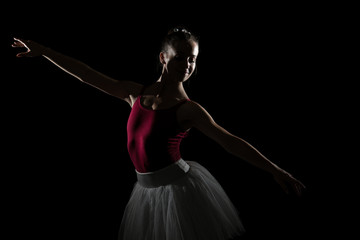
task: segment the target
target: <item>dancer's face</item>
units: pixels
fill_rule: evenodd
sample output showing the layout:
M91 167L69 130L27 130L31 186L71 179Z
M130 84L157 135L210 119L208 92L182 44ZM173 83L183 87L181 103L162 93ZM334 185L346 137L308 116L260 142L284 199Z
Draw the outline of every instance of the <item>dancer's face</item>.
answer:
M196 61L199 51L197 43L191 40L187 41L183 40L185 41L180 41L176 42L171 46L169 46L167 52L160 52L160 60L163 65L164 74L166 74L173 79L177 81L183 82L190 78L195 69L196 65Z

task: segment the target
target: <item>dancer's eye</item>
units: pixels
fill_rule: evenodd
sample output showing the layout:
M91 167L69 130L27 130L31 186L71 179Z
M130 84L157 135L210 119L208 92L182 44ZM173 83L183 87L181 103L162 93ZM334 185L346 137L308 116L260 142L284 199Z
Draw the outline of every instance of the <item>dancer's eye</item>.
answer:
M189 60L190 63L195 63L196 61L196 57L190 57Z

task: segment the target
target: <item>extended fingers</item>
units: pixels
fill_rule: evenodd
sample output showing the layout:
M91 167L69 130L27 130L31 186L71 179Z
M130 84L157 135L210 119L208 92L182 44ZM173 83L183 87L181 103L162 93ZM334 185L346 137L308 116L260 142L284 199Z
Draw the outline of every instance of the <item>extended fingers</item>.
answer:
M24 44L20 42L14 41L14 43L10 46L15 47L24 47Z
M27 47L27 44L30 43L30 40L20 39L22 38L15 38L14 36L14 44L13 42L12 47Z
M15 38L14 36L14 41L12 45L11 46L15 48L26 48L27 50L28 51L21 52L16 54L16 57L26 57L30 56L30 49L26 44L26 43L30 43L30 40L26 40L19 38Z
M22 40L18 38L14 38L14 43L13 41L12 47L25 47L24 40Z
M293 184L293 188L294 190L298 196L301 196L303 192L305 189L305 185L300 182L301 181L295 180L295 182Z
M28 40L26 40L21 38L18 38L14 37L14 40L17 41L24 43Z
M292 191L298 196L302 196L303 191L305 190L305 186L300 181L295 178L290 174L287 173L278 178L275 178L275 179L279 184L284 191L288 194L290 194L290 191Z
M28 55L29 51L25 52L23 52L16 54L16 57L28 57L29 55L29 53Z

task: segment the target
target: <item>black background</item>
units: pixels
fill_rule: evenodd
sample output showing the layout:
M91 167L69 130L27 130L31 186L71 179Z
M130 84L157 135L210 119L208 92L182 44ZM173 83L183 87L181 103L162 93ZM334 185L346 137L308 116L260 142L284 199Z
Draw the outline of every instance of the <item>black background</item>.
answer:
M291 173L308 187L303 197L286 195L268 174L225 152L220 146L194 129L181 145L183 158L200 162L218 179L238 209L247 232L243 239L304 239L346 233L350 227L340 228L338 222L345 222L340 216L346 206L339 207L343 186L337 183L340 154L337 139L345 143L348 139L339 135L347 126L343 122L347 112L351 88L344 81L350 79L344 77L343 58L339 57L344 50L337 45L343 41L345 30L341 9L327 5L306 5L222 4L208 3L197 6L190 2L178 2L171 5L134 3L123 6L118 3L49 3L45 5L33 5L29 3L8 7L10 17L4 20L5 77L2 82L3 154L4 196L8 229L16 238L57 239L90 239L115 240L123 212L136 178L126 147L126 124L130 108L128 104L82 83L42 58L16 58L15 54L20 51L10 47L13 37L31 39L84 62L99 71L117 79L131 80L146 84L153 82L159 77L158 53L160 41L169 28L177 24L184 24L200 37L200 53L197 65L197 72L185 86L190 98L203 105L218 123L232 133L247 140L271 160Z

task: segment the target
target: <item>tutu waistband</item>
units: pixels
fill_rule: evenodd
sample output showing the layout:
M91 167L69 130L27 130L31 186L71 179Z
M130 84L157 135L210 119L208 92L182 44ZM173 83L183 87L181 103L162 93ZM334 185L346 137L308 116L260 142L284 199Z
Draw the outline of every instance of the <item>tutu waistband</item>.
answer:
M155 188L157 187L166 185L184 176L190 169L190 167L188 163L182 159L179 159L178 161L164 168L157 171L144 173L141 173L135 170L137 174L137 177L138 183L144 187L151 188Z

